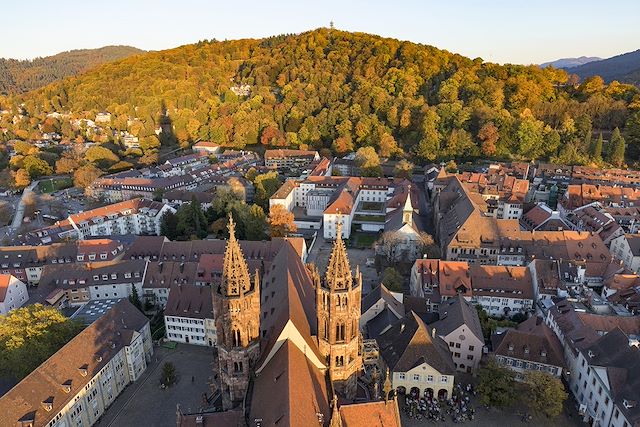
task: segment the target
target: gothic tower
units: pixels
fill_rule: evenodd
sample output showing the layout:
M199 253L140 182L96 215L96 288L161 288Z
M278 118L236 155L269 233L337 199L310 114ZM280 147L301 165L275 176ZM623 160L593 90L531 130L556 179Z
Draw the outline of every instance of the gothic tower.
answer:
M235 225L230 214L228 223L229 237L224 255L222 279L221 284L212 292L215 318L217 341L219 372L224 410L230 409L242 403L248 387L251 370L259 355L259 338L260 286L257 271L253 283L250 277L247 263L235 235Z
M358 266L353 278L346 250L342 237L341 230L342 224L338 220L336 237L324 280L317 280L316 287L316 306L318 325L318 339L320 352L325 357L335 389L349 398L355 398L357 375L362 366L362 358L360 346L360 338L359 323L361 312L361 299L362 277Z

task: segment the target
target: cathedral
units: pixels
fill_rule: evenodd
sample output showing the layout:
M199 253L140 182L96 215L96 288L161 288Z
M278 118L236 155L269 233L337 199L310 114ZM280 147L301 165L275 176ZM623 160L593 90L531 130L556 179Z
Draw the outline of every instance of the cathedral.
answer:
M354 400L362 401L368 394L358 379L363 372L362 341L360 328L362 277L358 266L352 271L341 233L338 228L326 271L322 277L315 265L305 265L292 245L286 243L270 263L252 274L235 234L235 223L229 217L229 239L225 250L221 283L212 290L217 339L217 372L222 400L224 412L206 415L220 418L212 424L258 427L275 426L317 426L348 427L362 425L362 420L370 418L375 426L385 419L385 425L400 425L397 404L386 390L383 400L355 404Z

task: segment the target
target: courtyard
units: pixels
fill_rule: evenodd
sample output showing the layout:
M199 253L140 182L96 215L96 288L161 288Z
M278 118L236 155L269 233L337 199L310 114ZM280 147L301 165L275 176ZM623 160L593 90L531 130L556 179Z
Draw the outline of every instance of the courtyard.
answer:
M137 382L130 384L105 413L96 425L104 427L134 426L176 426L176 406L178 403L184 412L191 412L199 410L203 405L203 395L212 396L209 382L213 373L214 360L212 348L181 344L172 350L162 347L155 347L151 363L143 375ZM166 389L161 389L160 382L162 367L167 362L171 362L175 366L177 379L174 385Z

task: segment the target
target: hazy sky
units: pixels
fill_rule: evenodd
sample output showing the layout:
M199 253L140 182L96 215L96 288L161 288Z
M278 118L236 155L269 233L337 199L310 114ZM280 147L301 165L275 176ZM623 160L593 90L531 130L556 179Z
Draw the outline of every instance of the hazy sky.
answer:
M212 38L219 40L256 37L285 33L296 33L327 25L333 20L337 29L367 32L431 45L471 57L482 57L485 61L523 63L538 63L563 57L586 56L608 57L640 48L640 0L571 0L567 1L555 0L427 0L421 1L335 0L282 0L207 1L201 0L134 0L82 1L8 0L2 2L0 32L0 56L20 59L44 56L71 49L99 47L112 44L126 44L149 50L158 50Z

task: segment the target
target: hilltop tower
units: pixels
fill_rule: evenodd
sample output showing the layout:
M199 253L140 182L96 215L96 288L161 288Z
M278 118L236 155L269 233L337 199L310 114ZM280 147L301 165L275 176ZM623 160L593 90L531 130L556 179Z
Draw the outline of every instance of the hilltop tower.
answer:
M212 293L215 318L218 354L218 366L222 390L223 406L225 410L230 409L242 403L248 388L251 370L259 355L260 287L257 271L253 283L251 280L247 263L235 235L235 225L230 213L228 226L229 236L224 256L222 279L221 284Z
M316 306L318 325L318 334L319 350L326 360L330 376L336 390L349 398L355 398L357 375L362 366L362 358L360 346L360 338L359 323L361 312L361 300L362 276L357 266L354 278L351 271L346 249L341 232L342 224L338 221L336 236L324 280L316 280Z

